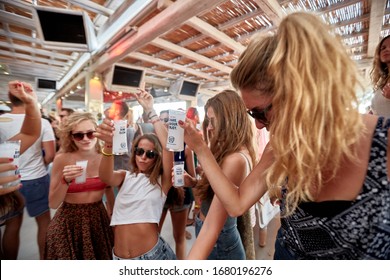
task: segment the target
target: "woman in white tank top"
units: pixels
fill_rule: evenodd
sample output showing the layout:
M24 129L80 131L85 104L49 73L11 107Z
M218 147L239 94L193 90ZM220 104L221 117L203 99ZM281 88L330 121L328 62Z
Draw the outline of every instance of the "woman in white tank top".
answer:
M116 198L111 224L114 228L115 236L114 243L113 258L117 260L124 259L133 259L137 260L144 259L177 259L169 245L160 237L158 230L158 224L166 197L171 185L171 170L173 166L173 153L166 150L167 130L153 109L153 97L146 91L140 90L135 96L153 125L157 135L153 134L144 134L133 141L130 162L132 171L119 170L113 171L112 137L114 128L112 121L106 118L98 128L96 136L105 142L102 152L104 156L100 162L99 173L101 180L111 186L118 186L120 190Z

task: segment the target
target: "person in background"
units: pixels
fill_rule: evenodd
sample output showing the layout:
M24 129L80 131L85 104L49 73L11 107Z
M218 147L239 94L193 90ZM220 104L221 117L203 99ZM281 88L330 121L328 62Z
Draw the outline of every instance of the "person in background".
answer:
M22 222L24 204L24 200L19 191L21 184L5 188L1 187L5 184L17 180L19 175L0 178L0 225L5 227L0 236L1 243L0 248L0 259L17 259L20 241L20 230ZM2 123L10 121L11 119L1 117L0 128L0 140L21 140L20 154L22 154L40 137L41 125L40 114L36 96L30 84L18 81L12 81L8 83L9 93L16 97L24 103L26 116L18 133L9 139L3 139L1 131ZM5 158L0 158L0 172L18 169L13 162L13 159Z
M153 96L141 88L135 96L142 107L148 119L153 125L157 135L153 134L145 134L136 138L133 143L131 154L132 171L121 170L115 171L112 151L113 133L114 127L112 121L105 119L97 130L96 136L105 143L102 152L104 156L101 160L99 170L100 177L106 184L119 186L119 192L116 198L111 223L114 228L115 237L113 255L113 260L128 259L140 260L145 259L177 259L171 248L161 237L158 230L158 225L166 198L171 185L173 162L173 154L165 149L167 137L167 130L153 109Z
M97 127L96 118L90 113L74 112L61 127L60 135L63 140L63 153L57 155L54 159L50 184L49 202L50 208L57 210L48 228L46 239L45 259L70 260L91 260L95 259L104 260L110 259L113 246L113 232L109 225L109 219L102 200L103 194L112 192L112 188L103 183L99 177L98 173L100 160L102 156L100 152L100 145L94 134ZM83 174L83 168L77 165L77 161L88 160L85 171L86 177L86 182L76 182L76 178Z
M385 126L383 117L358 113L356 94L360 79L355 63L350 58L342 44L318 16L304 12L295 12L283 18L275 35L253 38L231 73L232 85L239 90L250 115L255 119L257 128L270 130L270 140L259 163L239 187L225 176L212 154L190 122L179 122L185 130L185 141L196 153L215 193L231 216L240 215L260 199L268 189L271 199L280 199L281 213L281 225L275 245L275 259L390 259L390 204L388 122Z
M40 257L42 260L44 249L46 231L51 218L48 203L48 198L50 178L46 167L53 161L55 153L55 139L53 130L49 122L45 119L41 118L41 135L35 143L20 156L19 163L19 169L21 176L21 182L23 186L20 191L25 199L26 206L29 216L35 218L38 228L37 239ZM8 94L12 105L12 111L2 116L12 120L1 125L1 130L2 138L10 138L18 133L26 116L26 111L24 102L12 94Z
M70 108L61 108L60 113L59 112L60 123L65 122L69 116L75 112L74 109Z
M374 87L374 96L372 100L372 104L371 108L374 114L388 118L390 117L390 81L389 79L390 75L389 71L390 61L390 34L381 40L376 49L375 54L373 61L373 65L370 74L372 83Z
M193 122L188 120L196 133L196 139L202 139L202 146L209 147L212 155L222 172L237 185L243 181L256 161L256 152L253 144L254 130L242 100L236 92L231 90L224 90L208 100L205 106L206 117L209 123L203 134L207 134L207 143L203 140L202 136L197 132ZM245 249L237 225L237 218L230 217L218 198L210 187L213 175L205 171L206 166L202 165L204 176L199 180L185 174L186 185L195 186L200 190L201 204L199 215L195 219L195 230L197 237L188 255L188 259L231 260L243 260L249 258L254 258L254 247L252 226L249 214L246 214L249 219L247 223L249 247ZM197 152L192 144L190 148Z
M186 251L186 224L189 211L193 202L193 198L190 187L177 187L179 188L172 187L169 191L166 199L159 224L159 231L161 232L167 214L169 209L171 217L172 227L175 244L175 249L176 255L179 260L185 259ZM192 176L195 176L195 169L193 152L184 145L184 150L180 151L174 152L174 161L184 161L184 170ZM160 112L160 120L166 127L168 130L169 118L169 110L164 110Z

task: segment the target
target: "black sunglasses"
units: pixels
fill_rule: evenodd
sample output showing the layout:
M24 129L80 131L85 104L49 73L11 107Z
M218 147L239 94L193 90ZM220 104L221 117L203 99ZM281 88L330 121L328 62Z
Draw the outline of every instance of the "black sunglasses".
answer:
M79 141L83 140L85 135L86 135L88 139L93 139L96 137L92 134L96 131L88 131L90 132L82 133L81 132L72 134L73 139L77 141Z
M146 157L150 159L155 159L153 158L157 157L157 153L153 150L151 150L145 151L143 148L135 147L135 154L138 156L143 156L146 152Z
M266 115L268 112L272 107L272 103L269 105L264 109L259 111L255 110L247 110L247 113L253 118L257 120L265 125L268 125L269 123L269 121Z

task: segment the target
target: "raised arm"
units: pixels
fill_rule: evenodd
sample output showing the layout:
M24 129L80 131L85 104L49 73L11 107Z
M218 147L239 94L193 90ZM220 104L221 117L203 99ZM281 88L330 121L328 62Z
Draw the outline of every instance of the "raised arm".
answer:
M119 187L121 186L125 177L126 173L124 170L118 171L114 171L114 156L112 153L113 133L114 129L114 124L112 120L108 119L104 119L102 123L98 126L96 132L93 134L100 140L104 141L104 146L101 151L103 156L102 156L99 167L99 178L105 183L110 186Z
M163 188L165 193L167 193L169 189L172 185L171 183L172 175L171 171L173 167L173 152L168 151L166 148L166 144L168 133L167 129L161 121L153 108L154 100L151 94L141 89L136 95L136 97L140 105L143 107L144 113L152 124L163 149L163 173L162 182Z
M41 117L37 102L36 94L35 94L31 85L30 84L18 81L11 81L8 85L10 94L11 94L19 99L24 103L25 107L25 117L20 132L8 140L21 140L21 145L20 152L21 154L33 144L37 140L40 135L41 131Z
M239 187L233 183L229 179L222 171L217 163L208 147L193 125L190 121L184 122L179 121L179 125L185 129L184 137L187 145L196 153L204 172L206 175L212 188L217 196L224 206L229 215L234 217L242 215L246 211L253 205L263 196L267 189L262 174L271 163L273 156L268 146L267 146L260 161L245 180L241 183Z

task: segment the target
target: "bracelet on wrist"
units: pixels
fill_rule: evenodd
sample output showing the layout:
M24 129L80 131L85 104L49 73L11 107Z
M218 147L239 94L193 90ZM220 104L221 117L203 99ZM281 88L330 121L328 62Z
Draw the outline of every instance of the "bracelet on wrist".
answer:
M155 114L157 117L157 114L153 108L152 110L146 113L149 119L151 119Z
M160 118L157 116L156 116L149 120L150 123L155 124L155 123L160 121Z
M113 156L113 154L111 153L107 153L103 150L105 149L103 147L101 150L102 155L108 157Z

